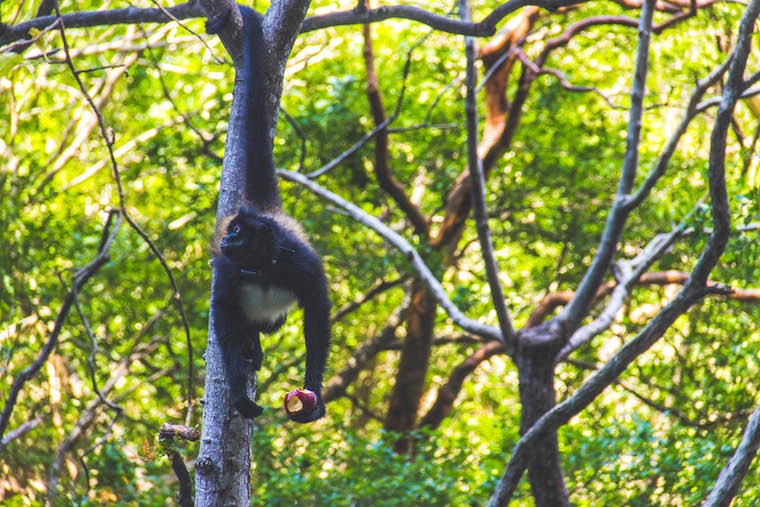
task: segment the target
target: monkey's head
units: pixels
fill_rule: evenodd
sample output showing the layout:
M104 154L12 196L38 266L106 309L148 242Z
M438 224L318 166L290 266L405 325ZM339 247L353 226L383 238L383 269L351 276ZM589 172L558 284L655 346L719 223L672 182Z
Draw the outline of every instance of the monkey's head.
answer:
M260 214L248 206L243 206L237 215L231 219L226 228L226 235L222 237L219 243L219 249L221 253L234 262L250 269L262 268L270 264L275 254L276 246L275 230L276 224L271 218Z

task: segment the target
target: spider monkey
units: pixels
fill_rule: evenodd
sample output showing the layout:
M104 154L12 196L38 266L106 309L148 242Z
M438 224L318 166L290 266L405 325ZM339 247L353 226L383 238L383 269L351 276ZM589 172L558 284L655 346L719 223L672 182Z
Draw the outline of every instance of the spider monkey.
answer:
M303 308L303 329L306 347L306 362L304 390L298 389L285 396L285 407L288 417L296 422L308 423L324 416L325 408L320 394L330 341L330 303L325 276L321 260L308 241L299 224L283 212L275 172L270 135L271 127L265 104L265 45L262 27L263 16L248 7L239 6L243 17L244 38L243 66L236 73L236 86L246 86L243 130L245 147L242 159L246 167L246 201L237 213L221 222L215 243L213 264L215 271L211 300L215 331L220 343L233 405L246 418L255 418L264 410L249 398L247 392L248 366L259 371L263 358L259 333L273 333L284 324L289 307L296 302ZM210 20L206 28L208 33L216 33L230 17L230 12L218 19Z

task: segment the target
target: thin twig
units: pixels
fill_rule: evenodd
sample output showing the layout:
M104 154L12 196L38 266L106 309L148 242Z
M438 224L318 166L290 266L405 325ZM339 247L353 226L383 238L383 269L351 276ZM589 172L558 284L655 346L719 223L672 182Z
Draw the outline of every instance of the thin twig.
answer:
M207 49L214 60L219 64L223 64L226 62L217 56L207 42L205 37L202 36L187 26L167 8L163 7L157 0L151 0L154 5L168 18L172 20L185 30L191 34L201 42Z
M394 111L389 117L377 125L373 130L366 134L350 148L321 168L307 174L307 177L313 179L323 175L339 165L349 157L355 153L367 143L394 122L400 114L407 85L407 80L410 70L412 53L422 42L426 38L428 34L426 34L414 43L407 53L405 63L402 72L401 90L397 99Z
M75 303L76 295L87 282L109 259L108 252L119 230L118 225L112 232L106 227L103 231L101 245L94 259L88 264L74 273L70 290L66 295L59 311L52 330L42 350L33 363L22 371L14 380L8 393L4 407L0 415L0 438L4 435L10 420L18 396L24 384L36 375L45 363L50 355L57 345L58 338L71 308Z
M191 425L194 393L193 382L194 373L193 358L193 349L189 325L180 291L173 274L165 259L154 243L129 214L127 208L117 162L115 157L113 131L109 132L102 115L86 88L80 77L80 72L76 68L70 56L68 43L65 32L65 25L57 1L55 5L56 16L60 19L59 30L67 64L83 95L95 114L108 151L119 200L119 206L122 216L130 226L142 239L146 243L153 254L159 261L167 276L174 291L175 299L184 329L188 354L187 401L186 424Z

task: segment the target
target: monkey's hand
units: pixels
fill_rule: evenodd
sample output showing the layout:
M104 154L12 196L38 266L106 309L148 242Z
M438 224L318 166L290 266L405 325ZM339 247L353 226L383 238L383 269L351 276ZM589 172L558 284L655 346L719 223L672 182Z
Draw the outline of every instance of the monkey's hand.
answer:
M284 400L284 406L287 414L290 419L296 422L303 423L308 423L317 420L325 415L325 407L320 395L316 392L306 389L297 389L286 394Z
M255 403L251 399L246 396L241 397L233 401L233 404L243 417L250 419L254 419L255 418L263 413L263 408Z

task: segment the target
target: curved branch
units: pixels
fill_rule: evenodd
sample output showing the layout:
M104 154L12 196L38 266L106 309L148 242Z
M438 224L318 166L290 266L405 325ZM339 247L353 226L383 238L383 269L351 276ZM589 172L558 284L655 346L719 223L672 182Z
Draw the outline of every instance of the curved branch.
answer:
M750 417L742 439L734 454L721 472L712 491L703 503L703 507L728 507L737 493L742 482L748 472L750 466L760 446L760 405Z
M354 219L373 230L399 250L410 263L422 281L435 299L458 326L474 335L493 340L503 340L500 330L493 326L483 324L464 315L449 298L438 280L427 266L422 258L409 242L376 218L363 211L358 207L326 189L301 174L285 170L277 170L278 174L287 180L296 182L305 187L315 194L343 209Z

